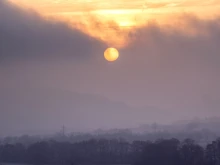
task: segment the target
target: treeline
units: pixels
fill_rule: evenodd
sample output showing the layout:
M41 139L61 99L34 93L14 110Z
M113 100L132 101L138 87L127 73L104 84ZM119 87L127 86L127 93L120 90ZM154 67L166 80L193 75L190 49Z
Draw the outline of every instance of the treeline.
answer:
M220 165L220 138L204 147L197 144L192 139L187 139L181 142L176 139L162 140L158 140L154 142L148 141L135 141L131 143L121 139L110 140L104 139L97 140L93 139L91 140L74 143L67 142L45 141L34 143L28 146L24 146L23 144L4 144L0 145L0 162L13 163L47 164L63 164L67 165L88 164L123 164L146 165Z
M0 138L0 144L13 144L20 143L26 145L24 146L28 146L39 141L47 141L52 139L58 142L66 142L75 143L83 141L87 141L91 139L117 139L122 138L131 143L131 142L136 141L144 141L148 140L150 141L154 141L157 139L168 139L175 138L180 140L181 141L188 138L195 140L197 143L203 146L213 141L220 136L220 133L207 130L191 131L168 131L160 130L158 129L152 132L133 133L131 130L127 129L115 129L117 130L107 131L99 131L91 133L75 133L77 132L70 133L63 135L63 132L45 136L37 136L39 135L32 136L28 135L18 136L10 136L2 138Z

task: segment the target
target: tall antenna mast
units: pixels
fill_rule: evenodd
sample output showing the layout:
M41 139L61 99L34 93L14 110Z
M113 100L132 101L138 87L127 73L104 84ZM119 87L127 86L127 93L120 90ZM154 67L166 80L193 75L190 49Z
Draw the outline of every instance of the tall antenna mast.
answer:
M65 126L63 124L62 129L62 134L64 138L65 135Z

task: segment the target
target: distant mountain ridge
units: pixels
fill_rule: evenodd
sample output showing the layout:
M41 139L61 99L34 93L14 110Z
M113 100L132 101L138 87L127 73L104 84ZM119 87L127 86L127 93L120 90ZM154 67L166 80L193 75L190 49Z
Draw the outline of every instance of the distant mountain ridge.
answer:
M0 89L0 107L3 115L0 116L0 127L6 134L10 134L14 132L17 134L27 133L29 132L21 132L30 129L33 134L33 130L47 130L58 130L64 125L72 131L89 131L97 129L128 128L137 126L143 123L148 123L152 122L151 119L154 119L160 115L160 111L152 107L146 107L145 109L130 107L123 103L109 100L109 99L97 95L85 94L79 93L56 89L32 88L21 88L19 89Z

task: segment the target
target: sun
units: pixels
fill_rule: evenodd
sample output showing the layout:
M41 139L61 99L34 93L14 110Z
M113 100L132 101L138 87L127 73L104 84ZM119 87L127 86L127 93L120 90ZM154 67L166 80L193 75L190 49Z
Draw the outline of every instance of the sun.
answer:
M117 49L115 48L107 48L104 53L104 56L106 60L111 62L116 61L119 57L119 53Z

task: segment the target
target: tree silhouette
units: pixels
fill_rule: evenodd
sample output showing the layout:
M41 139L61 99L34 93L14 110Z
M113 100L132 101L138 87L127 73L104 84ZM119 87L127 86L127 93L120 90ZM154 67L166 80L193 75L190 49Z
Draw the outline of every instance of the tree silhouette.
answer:
M28 146L21 144L4 144L0 145L0 162L13 163L28 163L36 165L51 165L58 164L63 165L96 164L104 165L115 164L147 165L220 165L220 138L207 145L204 148L196 143L192 139L187 139L181 142L176 139L169 139L165 140L161 139L154 142L148 141L134 141L130 143L122 139L92 139L75 143L65 142L59 142L52 140L48 141L36 142Z

